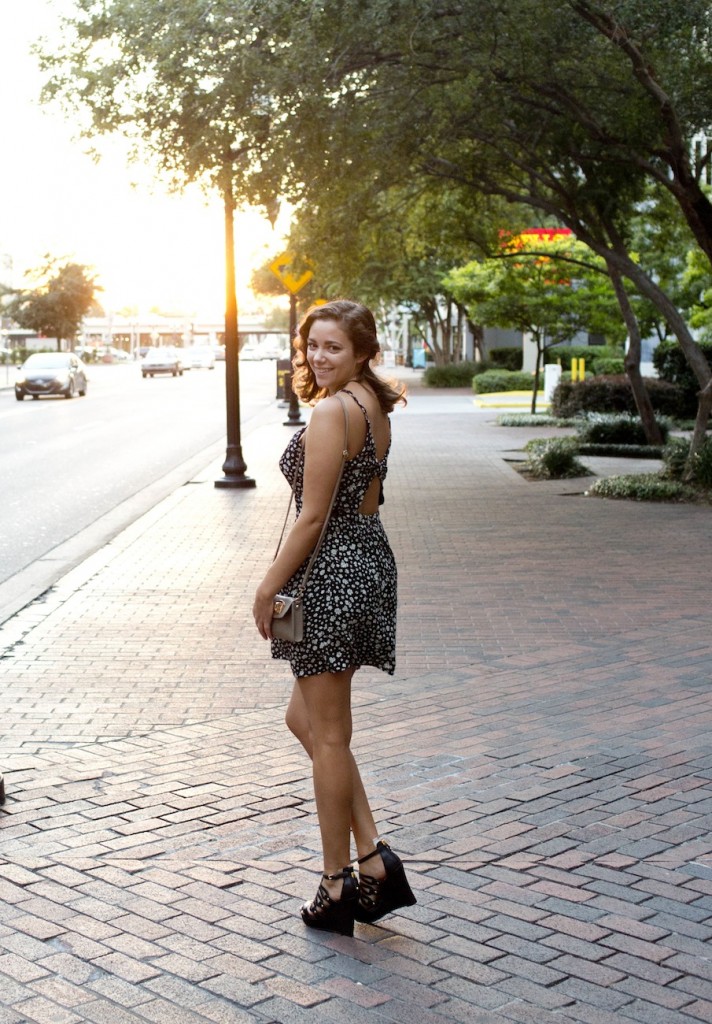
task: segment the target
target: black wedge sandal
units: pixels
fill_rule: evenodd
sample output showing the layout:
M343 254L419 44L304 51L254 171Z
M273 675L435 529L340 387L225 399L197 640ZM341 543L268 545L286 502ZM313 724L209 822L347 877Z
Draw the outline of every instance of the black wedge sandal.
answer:
M377 879L359 872L358 897L355 919L362 923L373 923L388 913L403 907L415 905L417 901L408 883L401 860L390 848L386 842L379 840L374 851L358 860L359 866L380 853L386 872L385 878Z
M313 901L304 904L301 909L301 916L306 926L353 937L355 914L358 904L358 886L352 865L350 865L336 874L323 874L322 878L331 881L343 879L343 885L340 898L336 900L331 897L324 885L320 883L316 896Z

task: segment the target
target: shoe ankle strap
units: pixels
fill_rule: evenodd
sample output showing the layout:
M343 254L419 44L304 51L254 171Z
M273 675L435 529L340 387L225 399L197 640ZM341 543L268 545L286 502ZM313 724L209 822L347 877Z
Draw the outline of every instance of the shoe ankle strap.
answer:
M349 865L337 873L330 874L328 873L323 873L322 877L327 880L334 881L347 878L354 873L353 865Z
M382 849L390 849L388 843L382 840L377 840L376 845L373 851L357 860L357 864L362 864L369 860L378 854L380 854Z

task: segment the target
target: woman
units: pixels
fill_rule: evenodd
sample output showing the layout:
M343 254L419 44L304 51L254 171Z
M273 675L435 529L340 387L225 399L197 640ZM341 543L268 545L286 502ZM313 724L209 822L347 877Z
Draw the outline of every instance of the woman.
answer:
M379 354L375 320L369 309L355 302L339 300L311 309L300 326L295 343L293 386L301 399L315 404L308 427L293 436L279 464L294 491L298 517L257 591L253 611L259 634L272 641L272 656L290 661L295 681L285 720L312 760L315 797L322 843L324 872L315 899L301 907L302 918L308 926L352 936L354 920L371 923L392 910L415 903L400 860L377 836L375 823L351 749L351 680L358 667L371 664L393 675L395 668L396 565L378 513L390 444L389 414L404 394L377 376L369 362ZM292 642L273 638L271 626L275 594L294 594L320 534L344 457L344 406L346 410L346 460L325 538L309 577L304 594L304 641ZM356 881L351 860L350 832L354 838L359 865L368 865Z

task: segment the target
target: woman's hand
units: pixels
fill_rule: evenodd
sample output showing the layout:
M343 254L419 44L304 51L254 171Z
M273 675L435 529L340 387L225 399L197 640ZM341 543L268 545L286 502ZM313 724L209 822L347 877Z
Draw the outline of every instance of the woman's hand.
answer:
M271 626L273 614L274 598L275 595L264 591L260 586L256 593L253 608L253 614L256 626L262 638L269 641L272 637Z

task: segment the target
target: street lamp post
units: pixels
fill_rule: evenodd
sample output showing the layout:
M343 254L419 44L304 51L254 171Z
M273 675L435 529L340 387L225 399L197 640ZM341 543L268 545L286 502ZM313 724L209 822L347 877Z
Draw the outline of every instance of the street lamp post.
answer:
M246 464L242 455L240 431L240 403L238 337L238 315L235 276L234 217L235 205L229 175L224 188L225 223L226 304L225 315L226 396L227 440L226 457L222 467L224 476L214 482L216 488L249 488L257 486L255 480L246 475Z
M292 375L290 372L289 381L289 401L288 418L282 425L289 426L303 426L304 422L301 417L298 397L291 384L291 379ZM293 356L294 352L294 341L297 331L297 302L296 293L290 291L290 347Z

